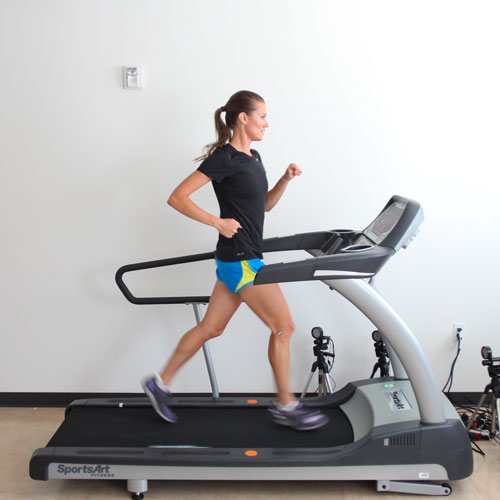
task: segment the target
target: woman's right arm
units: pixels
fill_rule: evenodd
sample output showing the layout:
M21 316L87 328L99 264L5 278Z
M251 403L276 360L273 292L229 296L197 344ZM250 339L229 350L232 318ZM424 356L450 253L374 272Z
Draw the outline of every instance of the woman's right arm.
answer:
M241 226L235 219L222 219L211 214L203 210L191 200L190 195L212 180L200 171L195 171L183 181L175 189L170 196L167 203L181 213L197 221L216 228L221 234L227 238L232 238Z

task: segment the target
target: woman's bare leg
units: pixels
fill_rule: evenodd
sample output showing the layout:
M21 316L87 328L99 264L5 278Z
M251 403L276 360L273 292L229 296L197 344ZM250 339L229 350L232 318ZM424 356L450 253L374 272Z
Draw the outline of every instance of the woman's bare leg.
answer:
M290 340L295 327L288 306L281 290L277 284L256 285L250 284L241 290L238 295L250 308L271 330L268 353L269 358L277 385L278 399L281 405L285 405L296 400L295 396L291 391L289 374L290 368Z
M164 369L160 375L165 385L169 385L177 371L210 339L222 334L227 324L241 303L241 298L237 295L232 294L222 282L217 280L212 293L207 310L204 317L201 322L183 336L179 342L176 349Z

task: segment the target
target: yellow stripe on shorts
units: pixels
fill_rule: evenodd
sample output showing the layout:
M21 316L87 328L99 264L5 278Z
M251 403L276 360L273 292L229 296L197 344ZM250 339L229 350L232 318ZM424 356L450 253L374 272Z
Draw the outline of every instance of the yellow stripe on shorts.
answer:
M241 261L242 271L243 275L235 290L235 294L236 293L242 288L246 285L254 281L256 274L250 266L247 260L243 261Z

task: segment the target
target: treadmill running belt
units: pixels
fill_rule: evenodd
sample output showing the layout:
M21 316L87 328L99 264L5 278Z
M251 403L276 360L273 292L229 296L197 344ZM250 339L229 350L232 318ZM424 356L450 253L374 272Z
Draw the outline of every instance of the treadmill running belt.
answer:
M290 447L309 448L339 446L353 441L352 427L344 413L337 408L326 408L322 410L330 417L329 423L319 429L308 431L298 431L278 425L271 421L267 408L175 408L180 420L177 424L171 424L161 419L152 408L94 408L76 407L71 410L46 447L140 447L163 446L191 446L219 448L286 448Z

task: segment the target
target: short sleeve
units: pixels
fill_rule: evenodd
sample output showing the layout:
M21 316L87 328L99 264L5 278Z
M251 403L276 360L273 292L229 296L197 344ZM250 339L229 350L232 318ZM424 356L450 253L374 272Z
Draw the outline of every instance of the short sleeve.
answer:
M217 151L203 161L197 170L204 174L214 181L220 182L230 173L229 166L226 156L223 151Z

